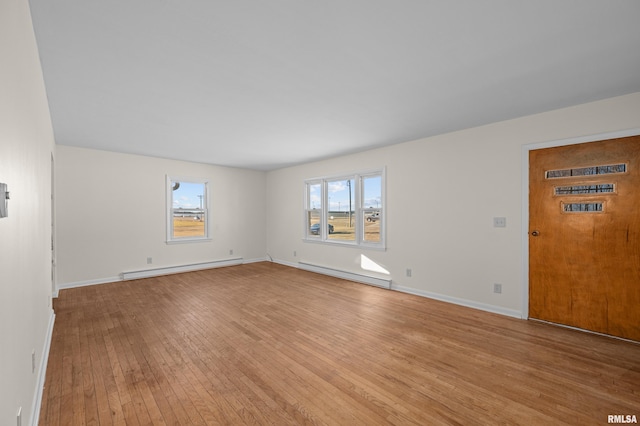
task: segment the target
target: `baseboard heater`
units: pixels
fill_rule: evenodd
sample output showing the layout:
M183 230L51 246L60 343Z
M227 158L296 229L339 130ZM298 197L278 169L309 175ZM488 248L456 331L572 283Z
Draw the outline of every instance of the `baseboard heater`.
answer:
M152 269L124 272L121 274L123 280L130 280L164 275L185 272L229 266L238 265L243 263L243 258L234 258L229 259L207 262L176 266L156 268Z
M387 289L391 289L391 279L386 279L350 272L335 269L303 262L299 262L299 268L309 271L331 276L357 282L363 283Z

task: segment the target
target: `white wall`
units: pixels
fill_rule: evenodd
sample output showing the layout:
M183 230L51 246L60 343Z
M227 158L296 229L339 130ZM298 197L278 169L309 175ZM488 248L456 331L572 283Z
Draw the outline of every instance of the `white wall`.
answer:
M43 79L27 0L3 0L0 5L0 182L7 183L10 191L9 217L0 219L0 425L15 425L18 408L22 406L22 422L27 425L32 414L38 387L37 382L41 372L44 348L53 318L51 303L51 259L50 248L51 226L51 156L54 148L53 135ZM36 354L36 371L32 373L32 349Z
M117 279L121 272L148 268L146 257L154 258L153 267L170 266L230 258L229 250L246 259L261 259L268 253L275 261L293 265L304 261L351 272L371 274L360 269L360 255L364 254L388 270L395 288L517 316L525 311L524 300L526 261L523 249L523 145L640 128L640 93L549 112L267 173L64 146L57 146L57 280L60 287ZM387 251L379 251L303 242L303 181L307 178L373 169L385 166L387 179ZM171 245L165 243L165 174L207 178L211 179L213 242ZM507 217L507 228L493 228L492 217ZM502 294L493 294L493 283L502 283ZM404 275L407 268L412 269L412 278Z
M58 145L56 155L57 285L62 287L90 282L115 280L123 272L212 261L242 256L245 260L263 259L265 255L265 176L263 172L117 153ZM211 214L211 241L183 244L166 244L166 189L165 178L166 174L186 178L205 178L210 180ZM152 265L147 264L148 256L154 260Z
M267 250L274 260L287 264L304 261L351 272L370 274L360 268L359 260L362 253L388 270L395 286L407 291L433 296L515 316L523 312L524 269L522 242L523 234L522 145L531 144L640 127L640 93L493 124L333 159L269 172L267 176ZM387 251L375 251L303 242L303 179L370 169L387 166ZM493 228L493 217L507 217L507 228ZM502 294L493 294L493 283L502 283ZM406 277L406 268L412 268L412 278Z

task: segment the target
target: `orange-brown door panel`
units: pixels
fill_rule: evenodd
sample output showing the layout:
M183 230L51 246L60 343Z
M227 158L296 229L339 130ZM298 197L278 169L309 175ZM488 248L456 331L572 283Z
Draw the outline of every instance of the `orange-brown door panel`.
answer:
M529 313L530 317L640 341L640 137L631 137L530 151L530 166L529 293Z

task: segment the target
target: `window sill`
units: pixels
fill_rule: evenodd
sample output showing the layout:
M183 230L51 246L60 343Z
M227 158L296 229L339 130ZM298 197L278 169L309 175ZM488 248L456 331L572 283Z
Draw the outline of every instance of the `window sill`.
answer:
M166 244L170 245L177 244L198 243L205 242L209 242L213 240L210 238L184 238L186 239L182 239L168 240L167 239Z
M386 246L375 244L359 244L355 242L341 242L337 241L314 239L308 238L304 238L301 240L305 243L319 244L323 245L334 246L347 247L351 248L371 250L380 251L386 251Z

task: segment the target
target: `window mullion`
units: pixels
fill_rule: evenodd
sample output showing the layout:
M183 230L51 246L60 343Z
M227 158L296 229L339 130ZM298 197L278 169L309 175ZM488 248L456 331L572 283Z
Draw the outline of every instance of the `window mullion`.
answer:
M323 178L321 187L322 189L322 204L320 226L320 235L322 241L328 241L328 212L329 208L328 193L328 181Z
M356 242L360 245L363 241L363 237L364 233L363 222L361 219L362 211L362 177L359 175L355 175L354 178L355 189L354 193L354 197L356 205L354 209L354 214L356 238Z

